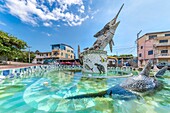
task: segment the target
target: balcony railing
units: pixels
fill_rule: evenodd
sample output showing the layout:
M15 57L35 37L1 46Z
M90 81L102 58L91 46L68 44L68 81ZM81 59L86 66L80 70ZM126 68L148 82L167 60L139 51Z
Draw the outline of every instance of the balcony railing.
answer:
M163 46L170 46L170 43L158 43L153 45L156 47Z
M52 56L40 56L36 55L36 58L48 58Z
M36 55L36 58L50 58L59 57L56 55L46 56L42 56Z
M158 54L157 57L166 57L164 58L169 57L170 57L170 54L166 53L162 53L164 54Z

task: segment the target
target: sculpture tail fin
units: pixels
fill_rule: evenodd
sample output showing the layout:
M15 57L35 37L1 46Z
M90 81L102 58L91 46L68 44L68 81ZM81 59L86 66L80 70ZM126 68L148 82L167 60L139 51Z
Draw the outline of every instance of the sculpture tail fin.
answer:
M166 66L164 67L157 72L154 76L157 77L161 77L163 74L164 76L164 74L168 68L168 66Z
M112 47L114 44L113 39L109 42L110 50L112 53Z
M150 71L152 66L152 60L149 60L147 64L146 64L144 68L141 72L140 75L149 76Z
M106 93L106 91L103 91L98 93L84 94L70 97L65 98L68 99L75 99L88 98L101 97L103 97Z

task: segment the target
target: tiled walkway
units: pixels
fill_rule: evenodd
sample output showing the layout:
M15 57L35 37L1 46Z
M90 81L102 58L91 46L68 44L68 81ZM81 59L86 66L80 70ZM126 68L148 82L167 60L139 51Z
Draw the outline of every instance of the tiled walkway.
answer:
M0 64L0 69L5 69L18 68L25 67L32 66L41 65L39 64L14 64L4 65Z

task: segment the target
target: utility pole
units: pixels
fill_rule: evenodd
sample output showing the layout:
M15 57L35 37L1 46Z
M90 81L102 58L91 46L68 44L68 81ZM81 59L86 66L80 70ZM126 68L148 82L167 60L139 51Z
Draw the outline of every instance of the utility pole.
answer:
M29 59L29 64L30 62L30 50L31 46L28 46L29 50L29 57L28 55Z
M139 56L138 53L139 45L138 44L138 40L139 36L142 31L141 29L137 34L136 45L137 43L137 61ZM137 66L138 66L138 65L137 64Z
M78 44L78 53L77 56L78 54L78 59L80 59L80 46Z
M138 40L139 36L142 31L141 29L137 34L137 38L136 42L137 46L137 57L138 55Z

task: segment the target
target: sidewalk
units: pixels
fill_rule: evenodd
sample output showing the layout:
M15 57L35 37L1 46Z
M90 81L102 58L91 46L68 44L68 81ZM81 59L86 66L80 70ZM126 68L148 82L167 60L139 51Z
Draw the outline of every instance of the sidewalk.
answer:
M24 67L33 66L42 65L40 64L35 64L29 63L15 62L8 62L8 64L6 65L0 64L0 69L6 69L17 68Z

